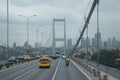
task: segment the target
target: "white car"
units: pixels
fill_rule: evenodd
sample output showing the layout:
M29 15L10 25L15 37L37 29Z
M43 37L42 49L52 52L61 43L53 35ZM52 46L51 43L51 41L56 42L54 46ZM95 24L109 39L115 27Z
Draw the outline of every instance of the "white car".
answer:
M61 56L63 57L61 58L66 59L66 56L64 55Z

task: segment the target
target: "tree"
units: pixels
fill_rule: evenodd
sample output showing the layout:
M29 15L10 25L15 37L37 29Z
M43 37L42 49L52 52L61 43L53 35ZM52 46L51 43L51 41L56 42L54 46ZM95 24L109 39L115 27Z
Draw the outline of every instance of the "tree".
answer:
M120 51L120 50L116 49L117 50L110 50L102 49L101 51L100 49L99 58L99 63L105 65L113 67L115 66L114 63L115 59L118 58ZM96 53L92 55L91 59L97 61L97 53Z
M85 57L85 53L82 53L78 56L82 59L86 58Z

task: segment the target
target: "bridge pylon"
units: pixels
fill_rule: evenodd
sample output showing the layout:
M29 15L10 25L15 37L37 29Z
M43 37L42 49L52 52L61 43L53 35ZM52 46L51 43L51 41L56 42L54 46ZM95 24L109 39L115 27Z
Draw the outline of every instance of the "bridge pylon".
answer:
M52 44L53 52L53 56L56 52L55 49L56 45L56 42L64 42L64 53L68 52L67 51L66 44L66 26L65 19L66 18L60 19L53 18L53 40ZM55 35L55 23L57 22L63 22L64 24L64 37L62 38L56 38Z

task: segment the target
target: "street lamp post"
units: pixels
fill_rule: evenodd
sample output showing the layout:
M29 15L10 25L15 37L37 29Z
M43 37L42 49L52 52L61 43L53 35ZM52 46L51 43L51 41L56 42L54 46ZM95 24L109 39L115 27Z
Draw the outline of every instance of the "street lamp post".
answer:
M38 49L38 27L37 25L36 34L36 43Z
M39 27L37 25L36 30L36 42L38 48L38 37ZM40 27L44 27L42 24Z
M7 47L9 47L9 0L7 0Z
M48 31L43 31L42 33L41 31L42 37L42 48L43 46L43 36L45 32L46 32Z
M33 28L35 26L36 28L36 45L38 49L38 32L40 32L39 29L40 27L44 27L44 25L43 25L38 26L37 24L37 26L33 25L32 24Z
M34 15L27 17L22 15L18 15L27 19L27 47L28 49L29 41L29 19L38 15Z
M9 48L9 0L7 0L7 48ZM7 58L8 56L9 50L7 50Z
M100 48L100 44L99 41L100 43L99 36L100 38L99 33L99 0L98 0L97 5L97 68L99 71L99 58Z

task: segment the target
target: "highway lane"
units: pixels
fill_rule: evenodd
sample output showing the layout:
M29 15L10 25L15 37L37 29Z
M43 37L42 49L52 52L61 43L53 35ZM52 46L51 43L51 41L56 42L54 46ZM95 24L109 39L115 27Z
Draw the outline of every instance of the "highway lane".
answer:
M52 80L53 75L57 66L59 60L52 60L52 63L50 68L39 68L37 65L34 70L27 74L23 76L18 79L15 80Z
M60 79L65 80L90 80L84 75L83 74L83 73L78 70L71 62L70 65L67 67L65 63L65 60L62 59L61 61L58 69L55 77L55 80L62 80Z
M71 62L70 65L67 67L65 64L65 60L63 59L58 59L56 60L52 60L51 63L51 67L49 68L39 68L38 65L38 61L34 61L24 65L17 67L16 68L1 72L0 73L0 80L62 80L60 79L65 80L88 80L85 75L84 76L82 72L80 72Z
M56 63L57 66L57 61L52 61L52 65L54 66L51 66L51 69L48 69L47 68L45 69L46 68L40 69L38 67L38 61L35 61L31 62L27 64L21 65L23 66L16 67L16 68L5 71L2 72L1 70L0 75L0 80L34 80L32 79L39 80L40 80L39 77L41 77L40 75L46 75L42 73L44 73L48 72L47 70L49 70L49 73L51 71L53 71L51 70L56 68L54 68ZM38 77L38 78L39 79L34 79L36 78Z
M33 65L38 62L37 61L33 61L28 63L27 63L19 66L11 69L11 68L7 70L0 71L0 80L12 80L17 76L24 73L29 70L33 68L33 67L37 65Z

